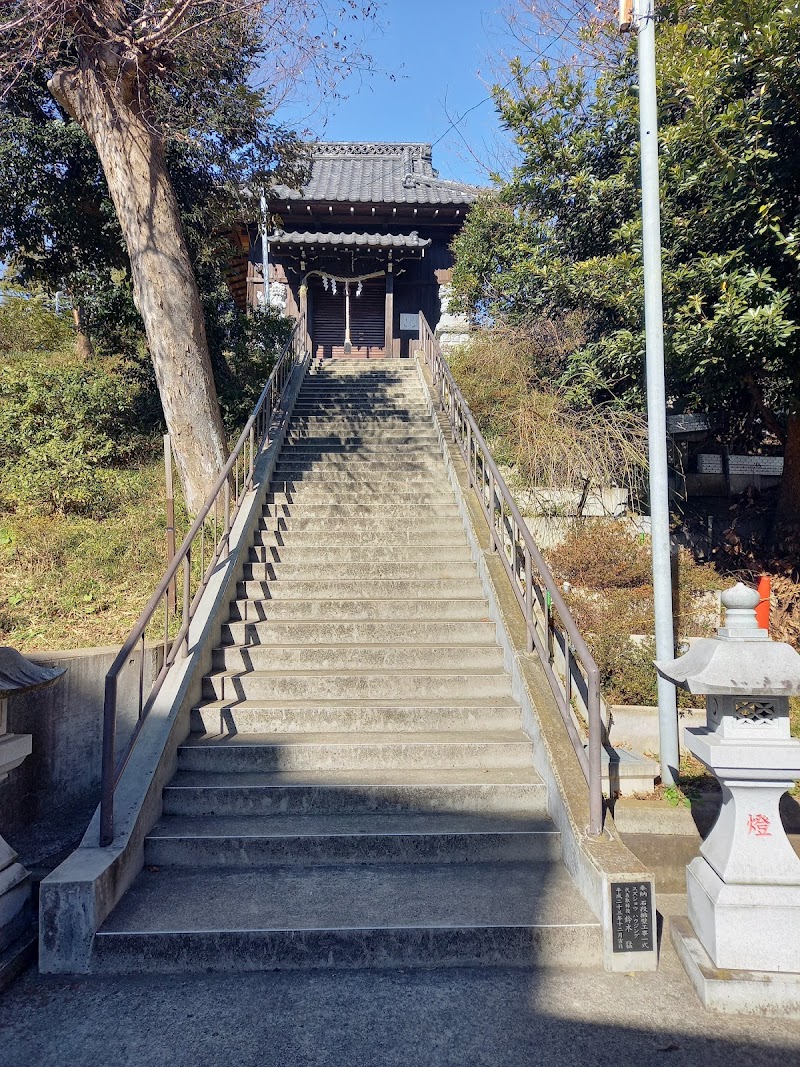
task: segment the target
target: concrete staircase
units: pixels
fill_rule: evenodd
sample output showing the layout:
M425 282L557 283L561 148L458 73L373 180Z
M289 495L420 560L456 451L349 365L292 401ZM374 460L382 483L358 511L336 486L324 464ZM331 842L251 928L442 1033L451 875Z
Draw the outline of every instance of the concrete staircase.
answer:
M253 970L274 968L469 965L598 965L601 952L600 926L561 865L560 837L548 817L546 789L532 767L530 739L520 729L520 715L444 466L421 382L412 361L332 361L312 368L303 383L247 565L204 686L204 702L192 711L192 732L179 751L177 773L163 792L163 816L145 841L145 868L94 939L95 970Z

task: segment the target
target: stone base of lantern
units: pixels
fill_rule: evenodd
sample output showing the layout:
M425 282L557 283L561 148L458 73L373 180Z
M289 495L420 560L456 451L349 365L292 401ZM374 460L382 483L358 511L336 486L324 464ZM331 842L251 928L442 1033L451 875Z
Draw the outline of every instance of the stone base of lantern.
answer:
M38 949L38 930L31 924L21 936L3 952L0 952L0 993L31 965L36 961Z
M691 982L704 1007L710 1011L731 1014L800 1018L800 975L787 973L717 968L698 939L687 917L675 917L670 920L670 935L672 943Z
M800 885L731 884L722 881L704 858L696 857L687 868L688 916L696 935L716 967L727 969L756 970L768 972L795 973L800 982Z

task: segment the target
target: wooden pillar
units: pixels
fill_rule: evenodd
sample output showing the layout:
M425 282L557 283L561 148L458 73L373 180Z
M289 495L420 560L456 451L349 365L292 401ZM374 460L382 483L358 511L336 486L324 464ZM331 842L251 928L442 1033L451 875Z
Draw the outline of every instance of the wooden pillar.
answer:
M346 280L345 285L345 328L344 351L345 355L349 355L352 353L351 334L351 316L350 293L350 283Z
M392 272L392 265L390 262L386 278L385 313L385 353L386 357L390 357L394 356L393 347L394 303L394 276Z
M309 311L308 290L307 285L304 281L300 286L299 293L299 313L301 318L305 318L306 344L306 349L310 348L311 340L311 324L309 321Z

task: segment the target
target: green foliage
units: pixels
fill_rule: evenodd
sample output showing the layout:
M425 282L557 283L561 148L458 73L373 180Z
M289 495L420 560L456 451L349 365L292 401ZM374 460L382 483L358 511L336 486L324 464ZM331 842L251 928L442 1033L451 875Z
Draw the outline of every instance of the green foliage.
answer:
M249 317L232 307L227 324L226 374L219 389L221 407L225 423L231 432L240 428L250 416L283 347L291 335L295 323L272 312L255 314Z
M797 408L800 395L800 280L800 130L796 118L800 95L800 4L765 0L724 0L711 6L669 0L659 6L658 34L666 348L669 392L688 410L722 410L743 443L758 444L767 424L772 431ZM576 405L587 406L603 401L627 408L643 405L644 344L635 34L622 39L610 25L595 21L585 27L587 66L512 63L510 86L494 90L501 121L512 132L522 160L496 194L477 202L455 244L454 287L462 305L477 321L512 324L531 331L540 320L575 312L582 314L585 338L565 359L556 378ZM589 56L603 56L600 68L590 65Z
M96 151L78 124L65 115L48 93L42 73L25 72L0 99L0 260L8 260L12 275L21 285L68 291L81 313L82 325L99 354L141 360L145 345L142 321L134 305L128 256ZM249 80L254 70L256 41L241 39L241 25L228 31L218 24L213 78L197 79L190 68L172 72L173 88L169 94L154 86L154 106L165 128L167 163L203 303L211 353L221 394L226 392L228 352L237 360L251 328L235 308L223 274L232 250L226 230L241 218L256 217L258 191L273 181L290 181L299 174L300 145L295 135L274 120L265 89L254 89ZM25 350L34 347L16 334L7 347Z
M0 369L0 506L12 510L74 513L101 516L110 509L113 469L128 461L145 447L137 409L137 395L120 367L109 361L83 365L73 358L57 361L37 355L14 353Z
M29 351L64 351L71 347L74 335L69 318L65 315L56 315L50 303L41 295L15 295L7 291L0 296L0 353L16 350Z

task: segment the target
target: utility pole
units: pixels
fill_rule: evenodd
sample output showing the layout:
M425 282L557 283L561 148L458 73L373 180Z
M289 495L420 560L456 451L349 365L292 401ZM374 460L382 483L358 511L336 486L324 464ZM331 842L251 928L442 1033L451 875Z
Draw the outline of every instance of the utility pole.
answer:
M662 286L658 141L655 48L655 0L620 0L620 30L636 29L638 46L642 203L642 236L644 269L647 401L652 562L654 598L656 652L658 661L669 661L675 657L672 597L672 567L670 538ZM661 777L663 785L674 785L679 773L679 740L675 686L658 675L659 743Z

